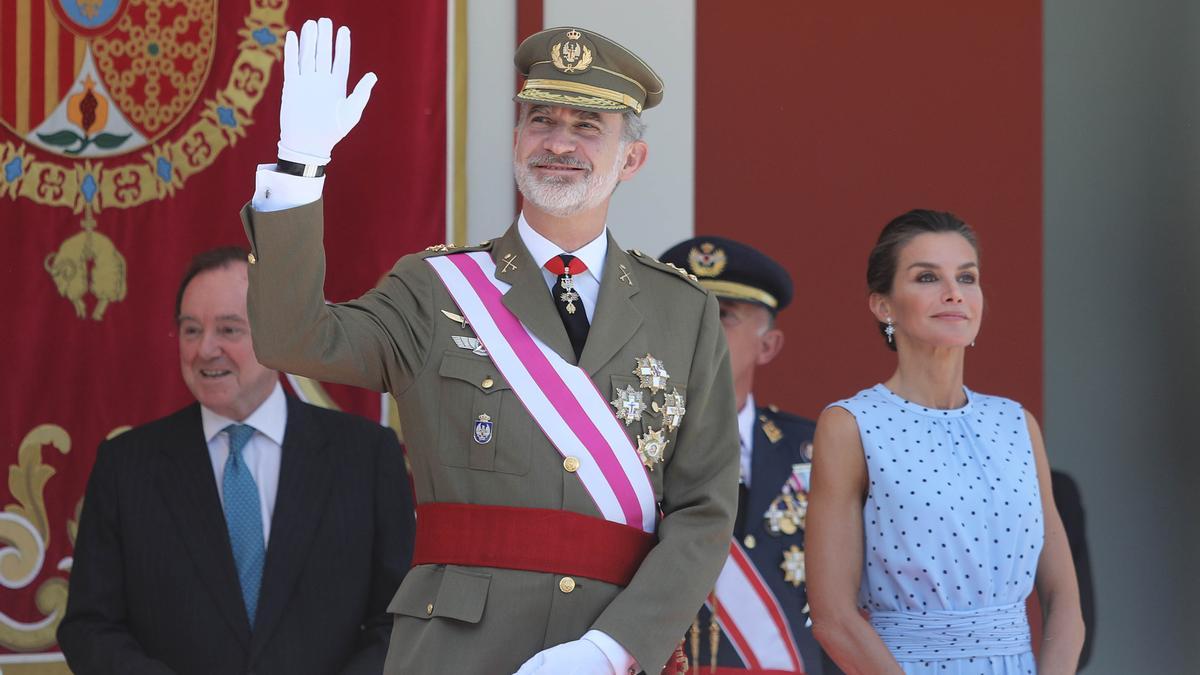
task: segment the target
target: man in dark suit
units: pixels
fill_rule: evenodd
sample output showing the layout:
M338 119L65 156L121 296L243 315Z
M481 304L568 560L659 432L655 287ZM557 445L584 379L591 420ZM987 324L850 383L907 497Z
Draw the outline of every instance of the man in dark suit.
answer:
M680 243L665 252L660 260L687 270L718 297L722 325L729 345L740 440L740 472L739 505L729 560L714 591L686 639L693 664L703 667L719 665L718 672L803 672L814 675L840 672L815 641L809 628L804 569L804 525L814 422L769 406L757 406L753 393L755 372L773 361L783 347L784 333L775 324L776 315L790 303L794 292L791 277L779 263L747 244L719 237L697 237ZM753 584L750 566L766 586ZM776 626L787 626L786 634Z
M361 418L308 405L284 394L276 371L265 368L255 358L246 311L246 251L226 247L198 255L181 282L176 307L182 374L197 403L101 444L87 489L76 545L67 612L57 634L62 649L75 675L287 673L381 673L391 625L387 606L411 561L414 508L401 450L393 432Z

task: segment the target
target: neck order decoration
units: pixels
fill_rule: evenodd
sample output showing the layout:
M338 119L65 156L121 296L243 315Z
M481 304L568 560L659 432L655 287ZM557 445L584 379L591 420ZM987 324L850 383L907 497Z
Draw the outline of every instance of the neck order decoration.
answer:
M568 314L575 314L577 308L575 304L579 299L579 295L575 290L573 276L585 272L587 268L583 261L568 254L563 254L552 258L545 264L545 268L559 277L558 281L561 291L557 293L558 301L563 303Z

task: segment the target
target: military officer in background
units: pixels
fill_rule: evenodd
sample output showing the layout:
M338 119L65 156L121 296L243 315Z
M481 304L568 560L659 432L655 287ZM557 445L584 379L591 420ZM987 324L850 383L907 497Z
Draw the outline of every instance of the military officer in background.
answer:
M721 320L729 345L738 417L740 448L739 505L730 557L713 593L688 634L684 650L702 673L715 662L723 670L742 672L805 672L811 675L840 672L820 649L808 626L804 565L804 529L814 421L781 411L773 405L758 406L752 390L757 369L769 365L784 347L784 332L775 324L777 315L793 300L793 281L782 265L747 244L719 237L697 237L678 244L663 254L660 260L687 270L719 298ZM754 583L751 566L766 585ZM718 622L711 612L715 604Z
M418 505L414 565L388 608L395 618L385 673L657 674L672 655L724 563L736 513L738 440L730 362L716 298L686 273L616 244L606 226L609 199L619 182L632 179L647 158L640 113L662 100L662 83L649 66L627 49L596 33L576 28L548 29L523 41L514 60L523 77L512 164L523 200L521 215L502 237L471 248L438 247L401 258L377 288L346 304L324 303L321 184L333 146L358 122L375 80L370 73L346 96L350 35L344 26L334 42L331 21L323 19L286 36L279 163L258 167L254 197L241 214L252 246L248 303L260 361L288 371L393 393L405 429Z

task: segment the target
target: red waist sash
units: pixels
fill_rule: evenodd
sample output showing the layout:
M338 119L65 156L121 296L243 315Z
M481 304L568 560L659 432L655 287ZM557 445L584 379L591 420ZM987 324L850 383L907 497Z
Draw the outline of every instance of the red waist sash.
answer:
M657 540L655 535L633 527L569 511L435 502L417 505L413 565L444 564L511 569L578 576L624 586L628 584Z

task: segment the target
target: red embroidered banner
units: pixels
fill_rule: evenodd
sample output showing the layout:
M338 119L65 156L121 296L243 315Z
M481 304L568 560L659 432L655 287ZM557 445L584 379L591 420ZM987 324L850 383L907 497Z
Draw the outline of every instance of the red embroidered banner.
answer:
M255 165L275 158L284 32L308 17L324 15L353 29L352 83L369 69L381 77L359 127L336 149L326 185L328 276L325 290L332 301L354 297L375 283L399 255L444 240L446 6L413 0L395 3L290 2L286 0L6 0L0 4L0 227L6 244L0 252L0 282L10 306L0 343L7 375L0 386L0 500L0 669L9 674L67 672L53 637L65 607L77 517L96 447L104 438L178 409L192 401L180 377L172 313L178 280L192 254L217 245L246 243L237 213L253 191ZM301 382L296 388L309 399L326 395L340 407L377 419L382 415L379 394Z

